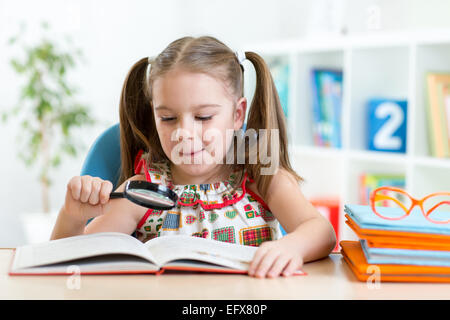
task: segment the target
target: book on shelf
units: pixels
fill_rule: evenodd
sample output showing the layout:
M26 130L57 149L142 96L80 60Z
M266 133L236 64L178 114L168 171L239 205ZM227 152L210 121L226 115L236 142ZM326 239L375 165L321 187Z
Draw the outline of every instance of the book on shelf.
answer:
M444 143L446 138L447 142L448 140L449 152L450 157L450 81L446 83L438 83L438 100L440 104L441 119L444 130Z
M405 153L407 144L408 101L404 99L396 99L384 97L370 97L367 102L367 109L366 124L367 128L366 137L367 150L390 152Z
M432 156L441 158L450 157L450 115L449 117L450 105L449 89L450 83L450 73L441 73L429 72L426 74L427 96L427 102L426 111L428 122L428 136L430 148L430 152Z
M341 122L343 75L342 70L333 69L313 68L311 72L312 95L313 133L314 145L341 148Z
M280 101L282 108L286 118L288 117L288 107L289 89L290 67L289 61L283 57L267 57L266 60L270 70Z
M15 249L9 275L61 275L73 273L73 265L78 268L80 274L160 274L167 270L220 273L247 274L249 266L258 247L238 245L210 239L184 235L167 236L154 238L144 243L129 235L115 232L103 232L48 241L43 243L33 244L21 246ZM304 275L303 271L299 270L294 275Z
M376 173L362 173L359 177L359 201L361 205L368 205L369 201L370 194L373 190L382 186L388 186L401 188L405 188L405 179L404 175L394 174L384 173L386 174ZM398 195L397 193L393 195Z
M339 217L340 207L340 203L339 198L335 197L321 198L318 197L310 199L311 204L331 223L336 235L336 245L332 252L339 252L339 247L338 243L340 239L339 237L340 233Z

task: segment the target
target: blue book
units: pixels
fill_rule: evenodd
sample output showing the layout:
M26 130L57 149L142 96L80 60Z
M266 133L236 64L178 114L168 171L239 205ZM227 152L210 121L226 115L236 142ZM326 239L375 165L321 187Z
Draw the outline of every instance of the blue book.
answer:
M290 64L283 59L279 58L272 59L268 62L275 86L277 90L282 108L286 118L288 117L288 108L289 86L290 68Z
M341 120L342 98L342 90L343 74L341 70L325 69L312 69L311 72L313 112L313 129L316 145L329 146L341 148Z
M373 98L368 101L367 124L367 146L368 150L405 153L406 152L407 136L407 100L398 100L383 98Z
M321 125L323 117L321 113L321 97L320 93L321 87L319 75L319 70L311 70L312 96L312 108L313 120L312 125L314 141L314 144L318 146L322 146L325 144L323 138Z
M321 70L319 75L320 79L321 88L320 89L321 102L320 109L321 107L322 121L321 125L323 131L324 139L326 142L326 146L333 146L333 134L334 136L333 127L333 104L332 95L333 79L333 75L325 70Z
M369 229L397 231L439 234L446 235L450 235L450 223L444 224L438 224L430 222L424 217L419 207L415 207L408 216L400 220L389 220L381 218L374 213L369 205L345 205L344 210L359 227L365 229ZM399 208L389 207L377 207L378 213L388 216L400 216L399 211L403 210ZM450 219L450 212L446 211L447 212L439 212L440 217L444 220L445 218Z
M333 109L333 116L332 123L333 133L331 138L332 140L332 145L337 148L341 148L341 125L342 119L341 115L342 107L342 92L343 84L342 86L343 79L342 72L333 72L333 84L331 90L331 98Z
M439 266L450 267L450 251L428 250L405 249L385 248L376 248L368 246L366 240L360 240L361 246L368 264L396 264L409 265L432 266Z

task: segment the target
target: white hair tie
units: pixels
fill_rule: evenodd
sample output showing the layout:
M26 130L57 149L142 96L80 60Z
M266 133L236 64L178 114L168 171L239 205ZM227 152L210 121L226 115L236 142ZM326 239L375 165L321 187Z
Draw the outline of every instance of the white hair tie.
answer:
M238 50L240 51L235 51L235 54L240 64L242 65L245 60L246 60L245 51L242 51Z

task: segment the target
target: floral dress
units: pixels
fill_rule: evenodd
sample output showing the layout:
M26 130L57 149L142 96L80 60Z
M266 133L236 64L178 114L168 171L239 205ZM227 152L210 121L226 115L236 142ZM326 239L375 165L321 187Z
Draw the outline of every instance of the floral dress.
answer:
M140 241L145 242L153 238L166 235L183 234L217 240L230 243L253 246L258 246L264 241L280 239L281 235L280 225L263 200L245 186L247 180L252 181L245 171L242 184L233 191L233 184L238 175L234 172L224 181L210 184L173 185L169 162L152 163L149 167L146 161L146 156L141 151L136 159L135 166L135 174L145 174L147 181L164 185L176 193L178 197L177 205L169 210L159 210L149 209L143 216L137 226L135 235Z

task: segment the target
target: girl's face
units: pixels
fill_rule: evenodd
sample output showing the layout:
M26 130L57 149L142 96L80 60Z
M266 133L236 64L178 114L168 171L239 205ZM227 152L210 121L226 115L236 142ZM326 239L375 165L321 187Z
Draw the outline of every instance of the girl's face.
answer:
M199 178L218 171L219 166L226 162L225 156L232 142L233 131L241 128L244 122L247 103L246 98L235 99L232 95L230 89L226 87L225 83L204 73L195 73L179 69L175 69L156 80L153 85L153 103L156 126L163 150L167 156L184 175Z

